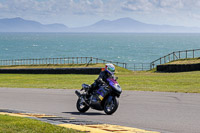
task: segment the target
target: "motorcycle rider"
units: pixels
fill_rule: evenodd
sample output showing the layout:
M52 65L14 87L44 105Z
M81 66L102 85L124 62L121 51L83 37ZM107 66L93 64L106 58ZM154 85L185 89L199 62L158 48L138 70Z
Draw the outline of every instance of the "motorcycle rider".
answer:
M106 84L107 82L107 78L110 78L108 77L116 79L114 75L115 70L115 66L112 64L106 64L105 66L105 70L100 72L99 76L91 86L90 86L87 94L86 97L89 98L91 94L94 90L98 89L98 86L101 84Z

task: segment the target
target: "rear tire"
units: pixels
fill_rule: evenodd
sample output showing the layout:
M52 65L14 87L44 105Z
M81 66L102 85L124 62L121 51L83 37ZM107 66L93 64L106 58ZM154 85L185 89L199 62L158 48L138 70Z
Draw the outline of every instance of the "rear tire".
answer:
M108 115L110 115L114 113L117 109L119 104L116 98L117 97L113 97L110 103L107 98L106 102L105 100L104 108L104 112Z
M84 113L89 109L89 105L88 107L84 102L83 103L81 98L80 97L77 101L76 105L77 109L79 112Z

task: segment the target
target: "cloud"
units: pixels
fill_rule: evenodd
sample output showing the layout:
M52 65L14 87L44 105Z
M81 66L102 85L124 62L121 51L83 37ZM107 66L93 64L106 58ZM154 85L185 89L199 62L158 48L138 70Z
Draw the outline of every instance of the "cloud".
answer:
M162 0L158 2L160 3L159 4L161 8L173 8L177 9L185 7L184 6L183 1L179 0L164 0L166 1Z
M60 14L82 15L87 14L87 15L103 13L104 11L104 4L102 0L92 0L94 1L88 0L45 0L11 0L7 1L2 4L0 0L0 10L1 12L1 7L3 7L3 4L8 7L7 12L7 14L11 14L15 13L19 15L19 14L23 15L24 14L32 13L32 15L37 14L43 15Z
M200 20L200 14L188 13L188 15L187 13L188 17L193 18L199 20Z
M3 6L0 2L0 9L4 7Z
M163 10L165 9L166 10L172 9L174 12L174 9L180 9L184 8L184 1L182 0L125 0L127 1L123 2L122 9L129 11L142 11L147 12Z
M161 22L165 22L165 20L173 22L173 19L178 22L178 18L180 18L180 22L183 21L190 21L194 19L199 22L198 17L200 14L200 0L122 0L62 0L4 0L0 0L0 18L7 17L22 17L26 19L31 19L39 21L45 23L59 22L67 24L70 23L73 25L73 21L77 21L83 23L92 23L100 19L116 19L122 17L131 17L137 19L146 21L147 20L154 23L155 21Z
M82 0L78 2L77 2L73 0L71 0L70 3L70 7L69 7L72 13L80 15L90 15L94 14L92 15L98 14L103 12L103 7L104 5L102 1L100 0L96 0L92 1L88 0Z
M14 12L16 13L20 13L25 14L24 10L25 11L38 13L39 11L42 15L42 11L47 12L53 13L58 12L63 9L67 9L67 4L69 0L50 0L46 1L42 0L44 1L28 0L29 1L25 0L10 0L3 3L3 4L8 7L7 12L14 13Z
M150 2L148 1L150 0L126 0L126 1L122 3L122 8L121 6L122 10L131 11L135 11L133 12L138 11L148 11L152 10L153 6L154 5Z

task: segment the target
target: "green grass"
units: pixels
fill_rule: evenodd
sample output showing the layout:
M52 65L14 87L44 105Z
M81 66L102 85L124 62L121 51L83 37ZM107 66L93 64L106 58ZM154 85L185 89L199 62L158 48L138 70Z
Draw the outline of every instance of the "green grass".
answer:
M150 71L135 72L116 66L116 74L119 78L119 82L123 90L149 91L175 92L196 93L200 93L200 71L187 72L177 73L159 73L155 72L155 69ZM99 75L92 75L58 74L4 74L0 74L0 87L26 88L39 88L62 89L81 89L81 83L92 84ZM8 68L22 68L26 67L27 68L34 67L38 68L39 67L53 67L51 68L58 67L82 67L86 64L77 65L79 64L72 64L70 65L47 65L25 66L14 66ZM104 64L91 64L87 67L104 67ZM199 59L194 59L195 61ZM191 59L188 60L191 61Z
M57 126L47 123L36 120L25 118L11 116L5 115L0 115L0 133L77 133L78 131Z
M169 63L164 64L162 65L175 64L195 64L200 63L200 57L196 58L193 58L181 59L169 62Z
M123 75L119 75L119 81L121 84L121 86L127 90L131 90L148 91L153 91L172 92L176 92L195 93L200 93L200 71L196 71L194 72L174 73L166 73L146 72L135 72L131 74Z
M200 93L200 71L187 72L177 73L159 73L151 71L147 72L134 72L126 70L119 68L117 73L116 75L119 79L118 81L120 84L123 90L127 90L148 91L153 91L174 92L198 93ZM99 76L97 75L82 75L68 74L64 75L60 74L61 75L47 74L0 74L0 87L6 87L29 88L41 88L64 89L79 89L81 88L81 84L84 83L90 84L94 82L94 80Z

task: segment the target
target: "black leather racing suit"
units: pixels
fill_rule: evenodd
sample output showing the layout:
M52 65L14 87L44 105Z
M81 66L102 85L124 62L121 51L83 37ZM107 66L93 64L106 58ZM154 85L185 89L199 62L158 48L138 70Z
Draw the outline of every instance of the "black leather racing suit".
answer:
M91 86L89 90L88 91L89 96L93 90L98 89L99 84L103 83L107 83L107 78L114 76L114 75L109 74L107 71L101 71L99 75L99 76Z

